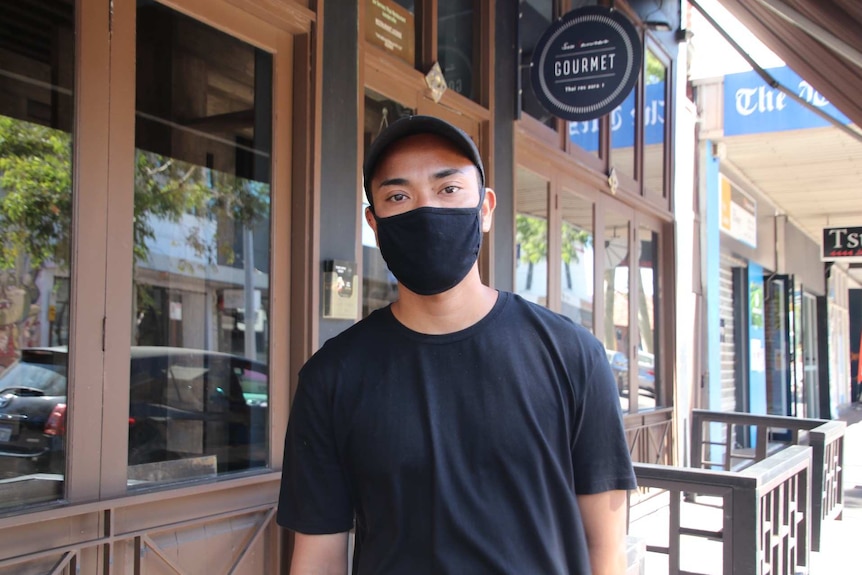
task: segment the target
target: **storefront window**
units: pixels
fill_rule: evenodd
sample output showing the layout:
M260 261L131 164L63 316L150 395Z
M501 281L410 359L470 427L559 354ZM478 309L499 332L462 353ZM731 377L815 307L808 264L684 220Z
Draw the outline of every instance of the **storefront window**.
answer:
M478 58L478 45L476 41L480 36L476 28L481 16L475 11L475 6L479 4L473 0L438 0L438 32L437 36L438 52L438 59L449 89L473 100L478 96L476 73Z
M623 102L610 113L610 159L611 165L618 173L632 179L636 178L634 165L635 151L636 93L638 89L637 85Z
M0 208L0 509L62 498L65 469L67 390L67 356L69 341L69 279L71 271L72 171L75 41L75 3L67 0L23 0L4 4L0 18Z
M665 107L667 68L652 51L647 50L645 61L645 100L643 110L644 138L644 152L643 171L644 185L648 189L663 195L665 184Z
M520 167L517 171L515 202L516 215L515 220L515 292L533 302L547 307L548 283L548 207L550 186L549 182L533 172Z
M555 0L537 0L533 1L520 3L521 15L519 21L520 59L521 110L551 128L556 129L556 118L541 105L532 88L530 64L534 50L544 32L551 24L555 15Z
M659 310L658 271L658 234L647 228L641 227L638 231L639 267L637 311L639 339L637 352L638 370L638 405L640 409L657 407L658 380L656 370L658 354L658 335L656 331L656 315Z
M137 14L136 128L134 230L134 296L129 425L129 485L160 483L266 466L267 460L271 166L272 86L272 55L151 1L139 0Z
M560 198L562 215L561 244L561 309L563 314L592 331L594 323L593 318L594 283L593 203L565 191Z
M624 216L608 211L605 216L603 270L604 314L603 318L604 328L603 341L612 370L618 386L623 411L629 411L630 381L629 358L630 341L629 286L629 220Z
M380 254L374 233L365 220L364 211L369 205L361 188L362 223L363 300L362 315L366 316L376 309L386 306L398 299L398 286L397 281ZM392 122L402 117L414 114L413 110L366 89L365 100L364 127L364 150L368 150L371 144L380 132Z

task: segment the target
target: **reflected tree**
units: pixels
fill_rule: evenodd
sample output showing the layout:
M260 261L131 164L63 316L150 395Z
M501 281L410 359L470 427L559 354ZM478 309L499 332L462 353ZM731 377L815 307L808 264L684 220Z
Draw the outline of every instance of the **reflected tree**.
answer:
M10 307L10 290L14 291L24 314L38 299L36 276L45 268L68 270L71 256L72 190L72 136L64 131L0 115L0 303L6 301L4 308ZM134 216L133 230L135 267L148 260L150 242L155 239L154 222L160 219L177 223L189 213L197 223L185 228L185 240L199 259L210 265L218 265L220 252L229 265L233 256L232 246L222 245L221 225L228 223L241 227L250 227L269 216L269 185L244 179L146 151L137 151L136 158ZM22 319L12 312L4 313L1 323L13 323ZM194 265L180 262L180 270L189 273L194 272Z
M567 288L572 290L571 263L579 263L579 251L590 247L592 242L592 235L587 231L581 229L566 222L563 222L562 229L562 238L561 255L564 265L564 269Z
M528 265L526 284L526 289L531 290L534 266L547 257L547 220L524 214L516 214L516 241L519 248L519 259Z

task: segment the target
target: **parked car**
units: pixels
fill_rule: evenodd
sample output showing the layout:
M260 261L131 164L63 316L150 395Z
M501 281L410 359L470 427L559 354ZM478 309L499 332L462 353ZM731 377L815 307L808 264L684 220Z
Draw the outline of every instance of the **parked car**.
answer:
M638 378L639 394L651 397L655 397L655 360L654 355L639 349L638 354ZM623 352L612 350L606 350L606 354L619 389L620 395L627 396L629 392L628 385L628 358Z
M134 465L205 456L215 456L217 471L221 472L265 465L268 385L267 366L263 363L227 354L193 349L166 347L132 347L131 352L128 463ZM63 473L65 466L67 352L65 348L33 348L22 350L21 358L0 375L0 474L14 476L38 472Z

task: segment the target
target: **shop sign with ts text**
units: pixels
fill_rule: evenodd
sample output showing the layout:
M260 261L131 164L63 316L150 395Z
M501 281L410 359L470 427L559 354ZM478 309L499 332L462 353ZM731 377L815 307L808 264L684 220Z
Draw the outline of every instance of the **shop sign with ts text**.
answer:
M858 261L862 262L862 226L856 227L838 227L824 228L823 233L823 260Z
M597 6L591 6L571 11L548 27L537 44L531 63L531 78L534 91L538 99L548 112L568 121L585 121L598 118L612 111L626 99L636 82L642 65L641 43L637 30L628 18L619 11Z

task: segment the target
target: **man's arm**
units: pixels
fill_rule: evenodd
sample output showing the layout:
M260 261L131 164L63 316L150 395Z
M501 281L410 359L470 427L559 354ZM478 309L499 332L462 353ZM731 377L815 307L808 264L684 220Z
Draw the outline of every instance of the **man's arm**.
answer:
M291 562L290 575L347 575L347 560L348 532L320 535L308 535L295 532L294 547Z
M594 494L577 496L585 530L593 575L624 575L627 568L626 543L627 492L623 490L615 490Z

